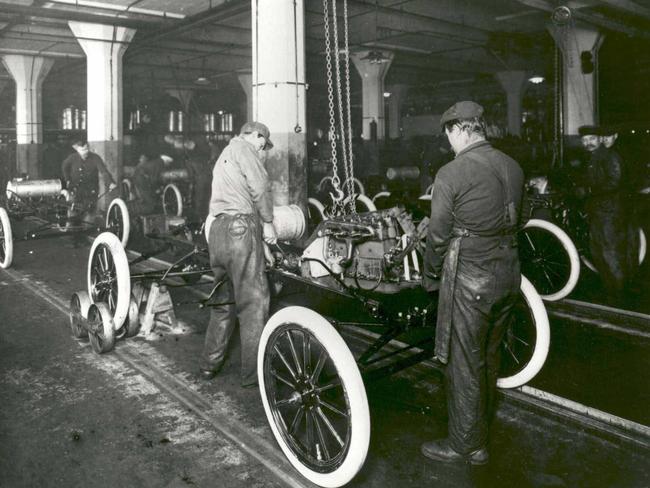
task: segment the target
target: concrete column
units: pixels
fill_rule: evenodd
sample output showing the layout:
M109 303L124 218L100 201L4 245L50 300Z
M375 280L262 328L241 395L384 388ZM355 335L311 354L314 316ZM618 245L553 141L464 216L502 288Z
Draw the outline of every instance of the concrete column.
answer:
M87 135L91 150L101 156L115 181L121 181L123 169L123 124L122 57L135 33L134 29L99 24L69 21L69 26L85 53L87 61ZM100 189L107 189L107 184L100 180Z
M32 178L38 178L41 172L39 167L39 163L42 151L43 136L42 115L42 85L44 80L54 63L53 59L38 56L20 55L3 55L2 60L5 67L14 79L16 84L16 136L17 140L16 153L16 169L18 174L26 174Z
M255 120L253 118L253 113L252 78L252 74L243 73L245 74L238 74L238 79L243 90L245 94L246 100L246 120L249 121Z
M371 59L362 59L367 57L370 51L361 51L356 53L352 53L350 57L358 71L362 79L362 104L363 122L362 137L368 141L371 137L371 128L370 124L375 121L377 125L377 136L378 140L384 139L385 130L384 109L384 79L392 62L394 54L388 51L382 51L385 61L378 63Z
M265 1L251 0L252 10L253 55L252 78L252 118L268 126L275 146L268 154L267 165L275 205L298 204L306 213L307 193L306 139L305 51L304 17L304 0L283 0Z
M389 122L389 137L393 139L401 137L401 110L408 91L408 85L402 84L394 84L386 87L386 91L390 93L388 100L388 106L389 114L388 118Z
M522 106L523 98L528 77L525 71L504 71L496 73L496 77L502 87L506 91L507 97L508 131L509 135L517 136L521 136L522 118Z
M604 38L604 34L593 28L578 24L569 26L560 26L552 25L548 27L550 32L563 55L563 99L564 135L577 135L579 126L596 124L598 120L597 93L598 52ZM594 66L593 72L586 74L581 71L581 54L584 50L591 53Z

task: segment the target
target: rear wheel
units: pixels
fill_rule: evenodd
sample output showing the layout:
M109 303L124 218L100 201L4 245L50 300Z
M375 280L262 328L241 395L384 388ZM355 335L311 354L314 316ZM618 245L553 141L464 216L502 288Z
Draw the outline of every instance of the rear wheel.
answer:
M171 183L166 185L163 191L162 196L163 212L164 210L165 215L174 216L182 216L183 212L183 202L181 193L178 187L175 184Z
M13 259L13 240L10 220L7 212L4 208L0 207L0 268L6 269L10 267Z
M521 260L522 272L533 284L544 300L553 301L560 300L572 292L578 282L580 271L580 262L578 252L570 237L558 226L548 221L537 219L530 219L519 234L519 247Z
M130 274L126 254L117 236L109 232L104 232L95 239L92 245L89 257L87 276L88 294L93 303L104 302L111 313L116 330L121 328L128 315L131 292Z
M550 332L548 316L541 298L533 286L526 278L522 276L520 297L513 312L513 317L508 325L502 342L500 376L497 381L497 386L501 388L513 388L521 386L529 381L540 371L544 364L548 353L550 342Z
M370 423L368 404L362 379L354 358L344 341L325 318L310 309L295 306L282 309L271 317L264 328L258 351L258 375L262 399L266 415L276 440L292 465L310 481L324 487L339 487L350 481L362 467L369 447Z

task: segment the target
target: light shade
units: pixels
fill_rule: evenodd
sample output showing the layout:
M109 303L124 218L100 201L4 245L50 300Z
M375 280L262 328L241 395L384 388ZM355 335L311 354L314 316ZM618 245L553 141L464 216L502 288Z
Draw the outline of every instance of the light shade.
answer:
M534 76L530 78L529 79L528 81L534 84L540 84L545 81L545 78L541 76Z

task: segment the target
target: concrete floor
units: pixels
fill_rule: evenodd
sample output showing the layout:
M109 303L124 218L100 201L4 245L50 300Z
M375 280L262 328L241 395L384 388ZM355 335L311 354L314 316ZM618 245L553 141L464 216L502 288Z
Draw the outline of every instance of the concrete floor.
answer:
M176 308L181 324L176 329L158 329L154 335L119 341L115 351L99 357L86 344L71 337L65 311L70 293L85 288L86 263L89 247L71 250L64 239L16 244L15 267L0 274L0 486L168 487L309 486L284 460L266 422L258 392L239 388L238 344L234 343L226 367L213 382L203 383L193 377L209 313L192 306ZM349 486L370 487L406 486L474 487L650 487L650 474L647 469L648 451L630 443L593 434L591 430L574 422L561 420L503 401L491 439L491 463L486 467L442 466L419 455L420 442L445 435L446 421L440 374L416 368L367 386L372 422L370 451L365 466ZM191 300L192 294L181 289L173 291L175 301Z

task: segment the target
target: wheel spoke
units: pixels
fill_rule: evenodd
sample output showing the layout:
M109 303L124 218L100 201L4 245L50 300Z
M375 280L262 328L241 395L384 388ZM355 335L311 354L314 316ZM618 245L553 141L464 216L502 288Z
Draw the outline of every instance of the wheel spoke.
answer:
M289 364L287 360L276 344L274 347L274 349L287 369L290 373L294 381L297 381L297 377L295 373Z
M304 407L301 406L297 411L291 424L291 426L289 430L289 434L293 435L301 422L304 416Z
M296 349L293 340L292 336L291 331L288 330L285 335L286 335L289 343L290 348L297 374L300 376L302 375L302 368L300 362L298 358Z
M319 376L324 366L326 360L328 356L324 350L321 350L318 360L310 379L313 383Z
M326 425L331 434L336 440L339 444L343 448L344 442L334 428L330 421L319 406L318 408L317 406L316 411L318 415Z
M313 420L316 427L316 430L321 447L322 445L322 450L325 455L326 460L331 459L323 433L321 426L318 420L318 416L316 416L312 411L308 413L313 416ZM318 444L316 444L317 449L317 453L320 454L318 448ZM320 455L319 458L320 461Z
M295 385L288 380L279 375L276 370L271 370L271 375L283 383L295 390Z
M315 388L314 391L317 394L327 391L333 388L341 386L340 380L337 378L334 382Z
M303 369L304 373L308 376L310 374L311 364L311 336L303 331Z
M509 344L506 342L504 342L504 347L506 350L510 355L515 362L519 365L520 363L516 356L514 352L511 348Z
M337 408L333 405L326 401L322 399L319 399L319 403L323 406L336 413L344 417L348 418L348 414Z

